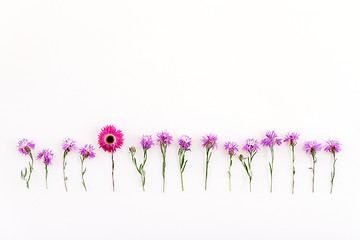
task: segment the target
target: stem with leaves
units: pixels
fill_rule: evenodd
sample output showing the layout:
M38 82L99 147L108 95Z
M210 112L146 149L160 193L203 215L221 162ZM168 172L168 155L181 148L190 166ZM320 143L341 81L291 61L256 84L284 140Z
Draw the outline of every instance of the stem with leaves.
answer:
M24 170L24 173L21 169L21 178L26 181L26 186L29 190L29 184L31 177L33 169L33 157L31 152L29 150L29 155L31 159L31 163L29 160L29 172L26 167ZM28 178L27 175L28 171L29 173Z
M183 178L183 173L186 165L188 161L189 160L185 160L185 155L186 151L190 150L188 149L179 148L178 154L179 158L179 163L180 171L181 181L182 191L184 191Z
M208 171L208 167L209 163L212 153L211 149L213 148L211 147L206 147L206 167L205 182L205 192L207 189L207 185Z
M85 185L84 175L86 172L86 168L84 168L83 163L84 165L84 160L87 159L83 156L80 156L81 164L81 170L82 180L82 184L85 190L86 191L87 191L86 184Z
M256 151L253 151L249 152L249 157L245 158L241 155L240 154L239 159L243 165L244 168L249 178L249 183L250 193L251 191L251 186L253 175L253 173L251 167L252 161L257 152Z
M64 151L63 158L63 172L64 184L66 192L68 191L67 186L67 182L68 178L67 177L65 171L67 163L66 161L66 157L69 152L70 151Z
M147 160L147 149L144 148L143 151L144 155L144 159L143 163L138 166L137 163L135 156L136 151L135 147L131 147L129 150L131 155L132 161L134 164L136 168L136 169L140 175L141 176L142 186L143 191L145 191L145 172L144 167Z
M229 191L231 191L231 173L232 159L233 155L230 155L229 168L228 172L229 180Z
M333 169L331 173L331 185L330 194L331 194L333 189L333 185L335 174L335 164L337 160L336 156L336 152L334 150L333 152Z

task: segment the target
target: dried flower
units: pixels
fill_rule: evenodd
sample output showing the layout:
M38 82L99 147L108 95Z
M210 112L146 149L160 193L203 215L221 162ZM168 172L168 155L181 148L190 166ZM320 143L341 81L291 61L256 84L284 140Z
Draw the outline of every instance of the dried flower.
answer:
M25 182L26 180L26 186L29 190L29 185L33 169L33 156L31 150L33 150L35 148L35 144L33 141L29 141L26 139L22 139L22 140L18 142L18 149L20 153L26 156L27 155L29 155L31 160L30 162L29 160L29 171L25 166L24 173L21 169L21 177ZM29 174L29 175L26 174L30 173Z
M321 144L315 141L308 141L306 142L305 143L303 149L307 154L311 154L313 162L313 166L308 169L312 170L312 175L313 173L312 180L312 192L314 192L314 188L315 172L315 165L317 161L317 157L316 154L318 150L319 152L322 148Z
M205 184L205 192L207 189L207 183L208 171L208 167L212 153L213 148L217 148L217 136L213 134L209 134L207 135L202 137L201 141L203 142L202 145L202 146L206 148L206 167Z
M66 192L68 191L67 187L67 183L68 177L66 175L66 164L67 166L66 158L67 154L72 151L77 149L76 145L76 141L73 140L73 139L67 138L69 139L65 139L62 144L62 147L64 151L63 156L63 172L64 184Z
M328 152L332 154L333 156L333 168L331 174L331 185L330 192L331 194L333 189L333 185L335 174L335 164L337 160L336 155L336 153L338 153L341 151L340 142L336 140L329 140L325 143L327 143L326 147L324 149L325 152Z
M185 160L185 155L186 151L190 151L191 142L192 142L191 138L186 135L182 135L178 141L179 145L178 157L179 155L179 165L180 169L181 181L182 191L184 191L183 178L183 173L185 168L188 161L189 160Z
M159 143L163 159L162 169L163 183L163 187L162 189L164 194L165 188L165 177L166 159L166 154L167 146L170 145L173 139L173 137L166 131L164 131L157 134L157 142Z
M284 139L284 142L288 142L291 147L292 153L292 194L294 194L294 186L295 166L294 161L295 163L295 146L296 146L299 139L300 134L298 133L293 132L291 133L289 132Z
M190 149L191 143L192 141L190 137L186 135L182 135L178 141L178 142L180 146L183 150L187 150Z
M123 146L124 140L124 135L120 129L116 129L113 125L108 125L101 129L99 136L98 134L98 143L100 147L101 148L105 151L111 153L112 167L112 181L113 191L115 191L114 174L114 160L113 156L115 151Z
M284 139L284 142L288 142L291 146L295 146L297 144L300 134L298 133L293 132L291 133L289 132Z
M37 156L37 160L39 160L43 159L43 162L45 166L45 170L46 174L45 176L46 184L46 189L48 189L47 179L48 175L48 165L51 165L54 155L51 150L47 149L45 149L40 152L39 152Z
M86 171L86 168L84 168L84 163L85 159L89 158L93 158L96 156L95 149L92 145L88 144L85 145L85 146L79 149L81 164L81 169L82 183L85 190L86 191L87 191L86 184L85 185L84 175Z
M247 151L249 155L246 159L242 154L239 155L239 159L241 162L249 178L249 183L250 191L251 193L251 184L253 176L253 173L251 167L252 162L254 157L259 150L260 150L258 141L253 139L247 139L245 145L243 146L243 150Z
M238 149L239 145L237 143L233 142L226 142L224 145L224 147L227 152L229 156L229 168L228 172L229 180L229 189L231 192L231 175L232 157L240 150Z

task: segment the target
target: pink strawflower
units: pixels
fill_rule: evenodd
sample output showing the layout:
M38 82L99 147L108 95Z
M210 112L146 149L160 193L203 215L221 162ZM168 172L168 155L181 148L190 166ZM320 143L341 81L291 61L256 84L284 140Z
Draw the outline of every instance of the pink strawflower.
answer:
M186 135L182 135L178 141L178 142L180 146L183 150L189 150L191 145L192 140L191 139L190 137Z
M65 139L62 144L62 147L64 151L69 152L77 149L76 145L76 141L72 139L68 138L69 139Z
M327 143L327 145L324 149L324 151L331 153L337 153L341 151L340 142L336 140L329 140L325 143Z
M217 136L213 134L209 134L207 135L202 137L201 141L203 142L202 146L208 148L213 148L211 149L217 148Z
M32 141L28 141L28 139L24 139L26 138L22 139L22 140L18 142L18 149L20 153L25 155L29 155L29 154L35 147L35 143Z
M247 138L246 143L243 147L243 151L244 150L250 153L254 152L258 152L260 149L258 141L253 139L248 139Z
M275 144L280 145L282 144L282 140L278 138L277 137L277 133L276 135L275 131L267 131L266 134L266 138L262 139L261 144L264 146L273 147Z
M171 144L173 140L173 137L166 131L161 132L157 133L157 141L161 146L161 144L166 145L167 145L167 146Z
M108 125L101 129L101 131L98 137L98 143L103 150L109 152L115 152L119 147L119 150L122 146L124 142L124 135L120 129L116 129L113 125Z
M289 132L284 139L284 142L288 142L291 146L295 146L297 144L300 134L298 133L293 132L291 133Z
M43 161L45 165L51 165L52 163L52 162L54 155L51 150L47 149L45 149L40 152L39 152L37 156L37 160L41 160L43 157Z
M228 154L231 156L235 155L237 151L238 152L239 152L239 148L238 150L239 145L237 143L233 142L226 142L224 145L225 150L227 150Z
M151 135L143 135L141 139L141 142L140 142L144 150L145 149L149 149L154 145L154 141L152 139Z
M317 151L321 151L322 147L321 144L316 141L309 141L305 142L303 149L307 154L316 154Z
M79 149L79 152L82 157L87 158L94 158L96 155L94 151L95 151L95 149L92 145L88 144L85 145L85 146Z

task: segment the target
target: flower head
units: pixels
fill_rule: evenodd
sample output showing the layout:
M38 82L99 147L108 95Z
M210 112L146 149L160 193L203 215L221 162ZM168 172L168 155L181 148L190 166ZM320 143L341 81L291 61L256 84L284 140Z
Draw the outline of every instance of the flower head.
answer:
M189 150L191 145L192 140L191 139L190 137L186 135L182 135L178 141L178 142L180 146L183 150Z
M76 145L76 141L72 139L68 138L69 139L65 139L62 144L62 147L64 151L69 152L73 150L76 150L77 149Z
M173 140L173 137L166 131L164 131L157 134L158 139L157 137L157 142L161 145L165 145L167 146L171 144Z
M141 139L141 142L140 142L144 150L145 149L149 149L154 145L154 141L152 139L151 135L143 135Z
M303 149L307 154L312 153L310 154L315 155L318 150L319 152L322 148L321 144L316 141L309 141L305 142Z
M245 145L243 146L243 150L244 150L250 153L257 152L260 150L259 144L257 140L251 139L247 139Z
M101 148L105 151L110 152L115 152L119 147L119 150L122 146L124 142L124 135L120 129L116 129L113 125L108 125L103 128L102 128L100 133L98 136L98 143L100 147Z
M297 144L300 134L298 133L293 132L291 133L289 132L284 139L284 142L288 142L291 146L295 146Z
M217 136L213 134L209 134L207 135L202 137L201 141L203 142L202 146L208 148L213 148L211 149L217 148Z
M94 150L96 149L92 146L93 145L87 144L85 146L79 149L79 152L82 157L87 158L94 158L96 154L95 154Z
M327 145L324 149L324 151L335 154L336 153L340 152L341 151L340 142L336 140L329 140L325 143L327 143Z
M264 146L273 147L275 144L280 145L282 144L282 140L278 138L277 137L277 133L276 135L275 131L268 131L266 132L266 136L263 140L262 138L261 144Z
M25 155L27 155L32 151L30 150L35 148L35 143L32 141L28 141L28 139L22 139L22 140L18 142L18 148L19 152Z
M45 149L40 152L39 152L37 156L37 160L41 160L43 157L43 160L44 164L49 165L53 164L52 163L52 162L54 155L51 150L47 149Z
M233 142L226 142L224 145L225 150L227 150L228 154L231 156L235 155L239 150L238 148L239 146L237 143Z

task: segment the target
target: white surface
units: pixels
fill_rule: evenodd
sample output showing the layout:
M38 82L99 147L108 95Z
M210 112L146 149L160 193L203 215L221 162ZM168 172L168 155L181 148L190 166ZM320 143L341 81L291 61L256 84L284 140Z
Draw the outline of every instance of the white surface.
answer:
M0 6L0 104L1 108L0 239L115 239L220 239L359 239L360 187L358 174L360 167L358 148L359 120L358 108L360 51L359 8L357 1L72 1L1 1ZM268 150L264 149L254 159L253 193L248 193L248 179L237 158L232 169L233 191L228 193L227 170L228 159L223 148L223 142L230 140L243 144L247 137L261 138L266 130L275 129L282 138L289 130L302 133L297 153L296 194L291 196L291 177L290 148L286 146L277 147L274 171L274 193L269 195ZM188 154L189 162L184 174L185 192L181 192L177 158L177 145L169 147L166 194L161 193L161 157L159 148L149 150L146 191L142 194L140 179L131 161L127 148L131 145L139 147L139 136L167 129L177 138L182 134L189 134L194 140L193 151ZM80 181L80 161L75 153L68 156L69 193L65 193L62 178L60 142L65 138L73 137L81 144L89 143L97 146L97 133L105 124L113 124L125 132L125 146L115 156L116 193L111 192L111 157L97 148L97 158L85 163L88 169L85 177L89 192L84 193ZM52 148L57 155L49 171L49 191L45 190L43 163L36 161L30 192L20 178L20 170L27 165L28 158L21 156L15 147L24 136L37 142L35 153L44 148ZM322 152L318 156L315 194L311 194L310 158L300 150L304 141L316 139L323 142L329 138L343 142L343 152L339 154L333 195L329 195L331 163L331 156ZM200 147L200 136L210 132L218 134L220 147L213 155L210 165L208 192L203 191L205 151Z

